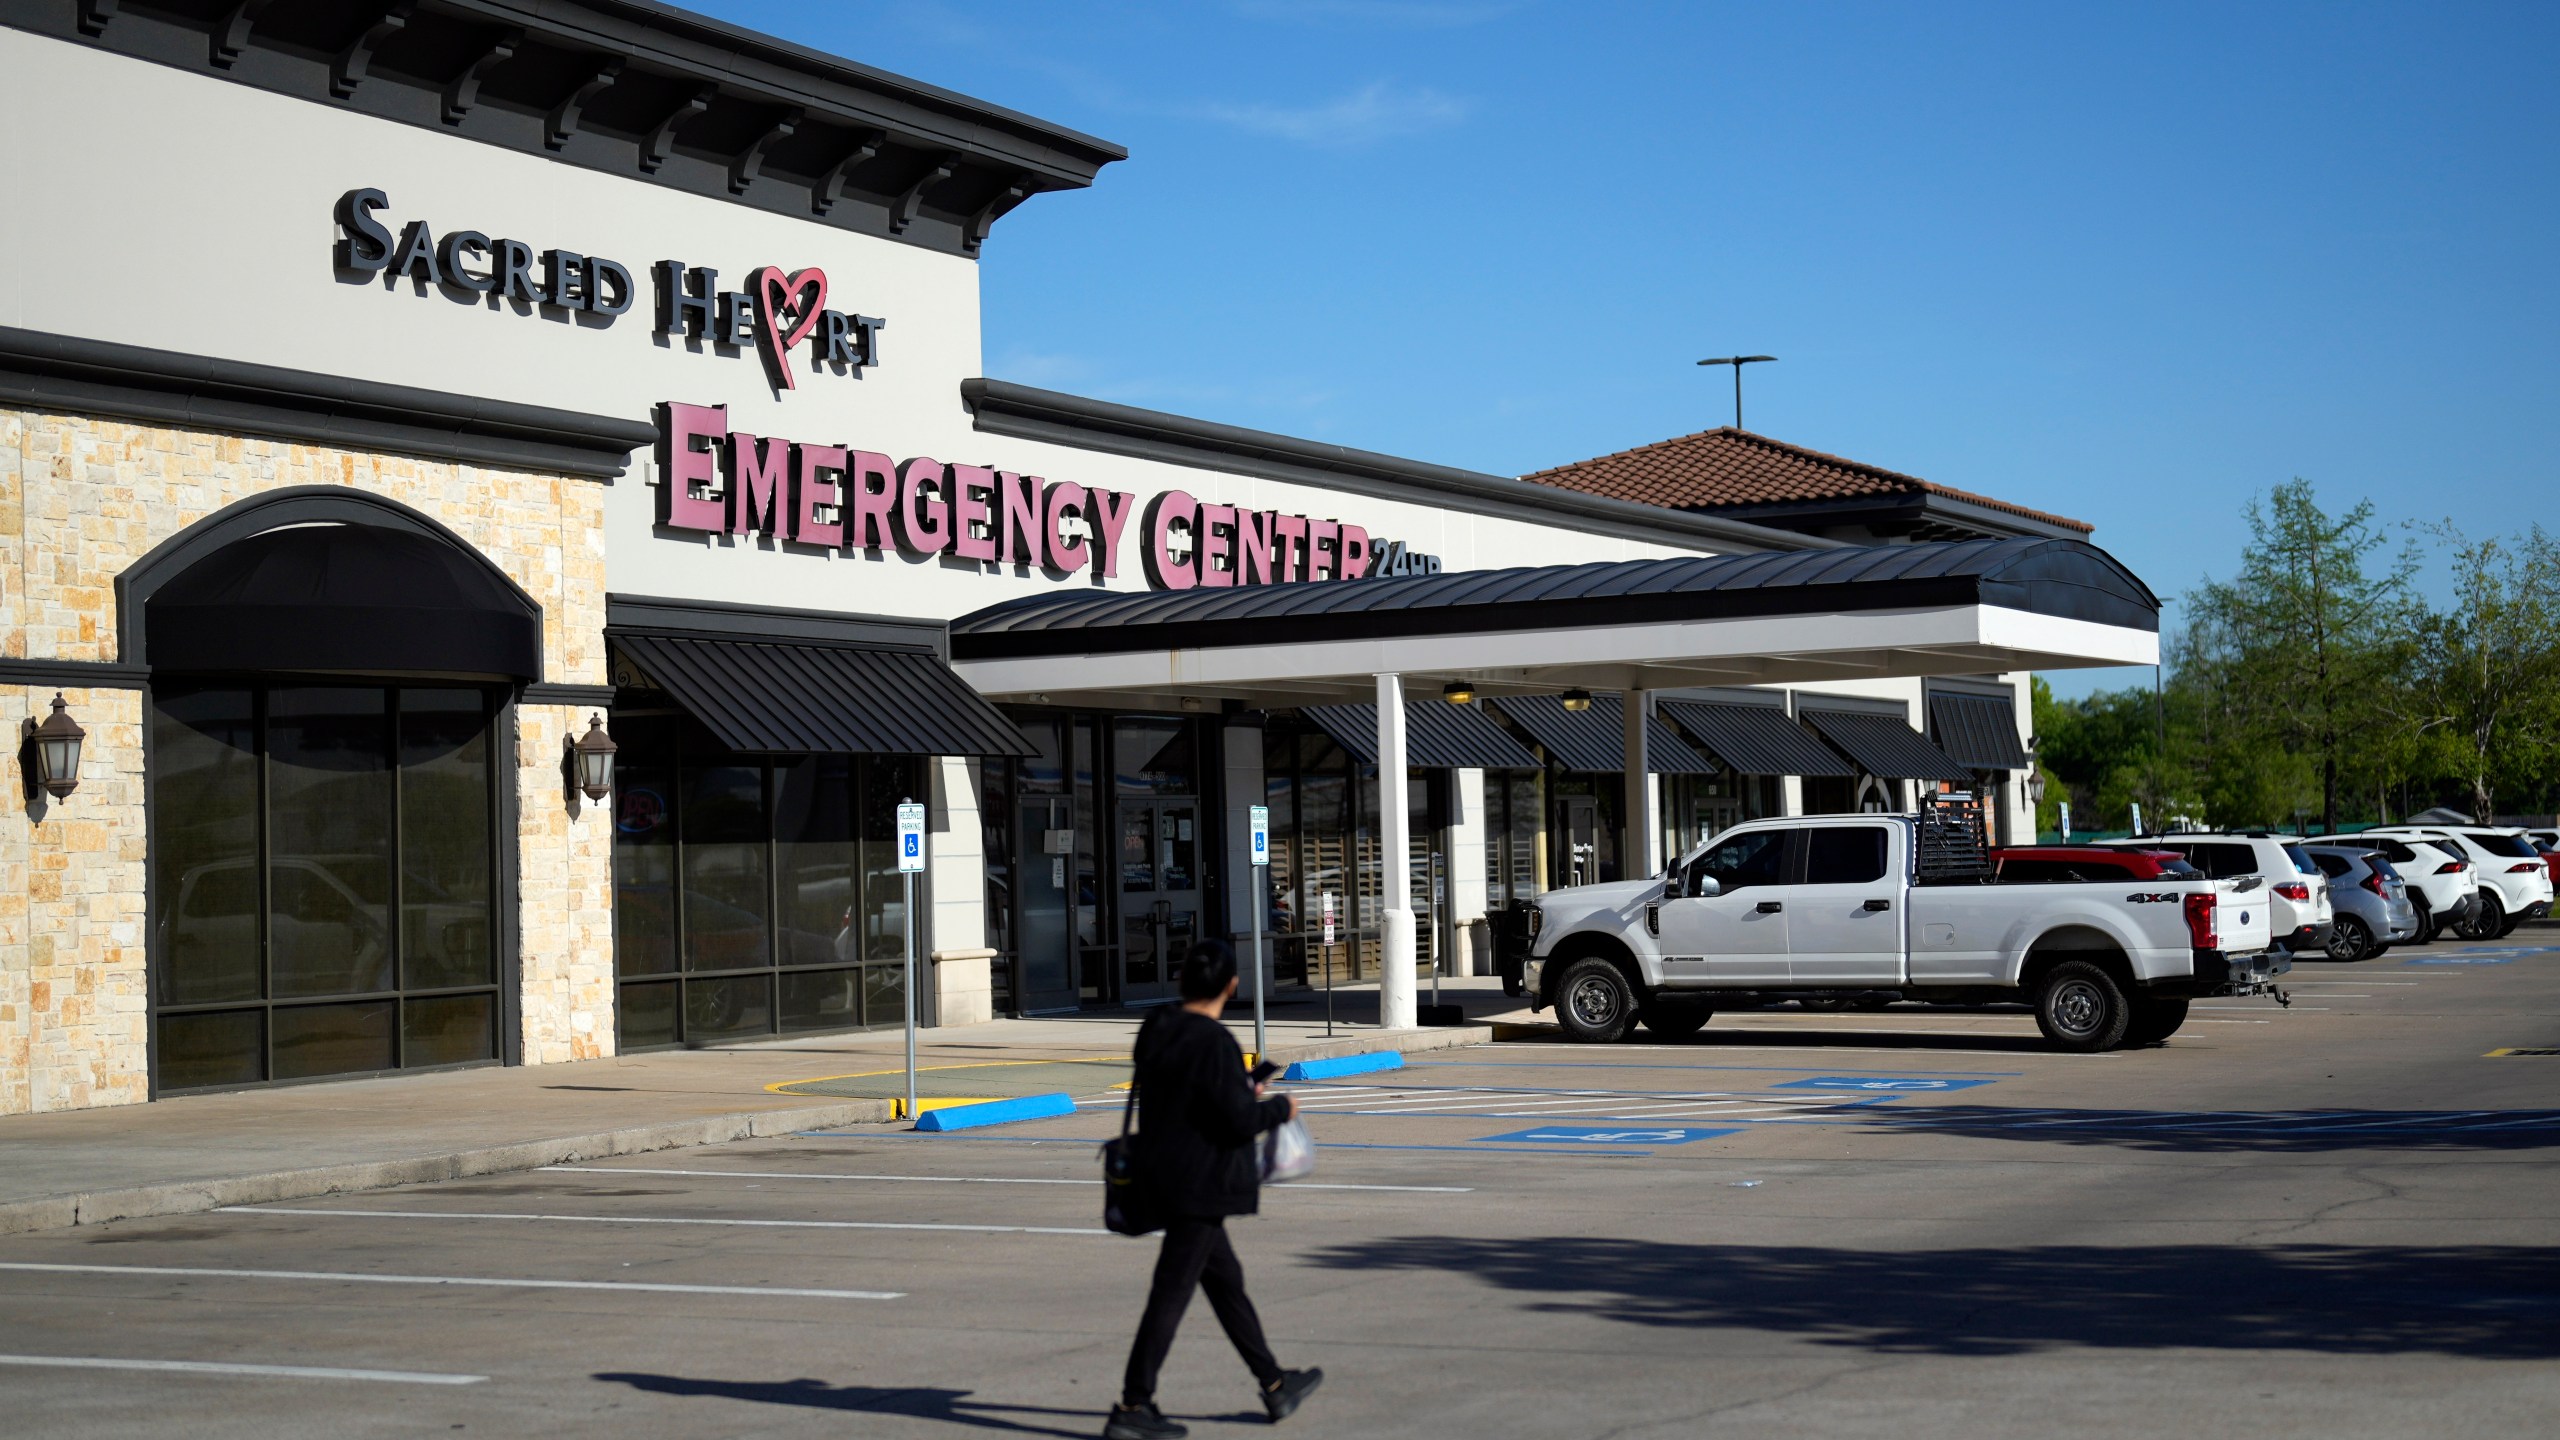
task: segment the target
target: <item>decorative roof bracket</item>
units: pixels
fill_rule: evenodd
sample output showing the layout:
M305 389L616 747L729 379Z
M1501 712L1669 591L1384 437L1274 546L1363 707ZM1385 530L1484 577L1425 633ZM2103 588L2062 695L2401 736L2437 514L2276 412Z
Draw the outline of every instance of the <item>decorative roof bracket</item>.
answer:
M704 86L680 101L647 135L640 148L639 163L644 172L654 174L671 154L677 129L706 110L717 95L716 87Z
M453 79L444 92L441 117L447 125L458 125L469 111L476 106L479 87L488 72L514 56L524 39L524 31L512 28L494 40Z
M272 0L240 0L223 19L217 22L210 35L210 63L218 68L229 69L245 50L252 31L261 12L268 8Z
M1024 200L1036 190L1036 177L1028 171L1018 171L1008 183L969 219L964 228L961 242L964 251L973 255L977 253L995 221Z
M828 214L855 170L876 156L887 140L886 132L877 128L859 132L852 148L820 176L812 191L813 212L821 217Z
M555 151L562 149L570 137L576 134L580 112L593 97L611 85L623 70L626 62L618 57L601 61L590 78L582 82L553 109L546 122L544 140L546 147Z
M404 28L416 8L415 3L398 3L388 7L379 20L365 31L336 58L332 70L331 95L342 100L351 97L366 77L371 56L383 42Z
M894 200L889 215L889 227L893 233L902 233L914 219L920 207L923 191L947 179L961 167L964 157L954 151L939 156L930 168Z
M806 116L806 109L795 107L776 120L767 130L733 158L730 166L729 189L733 195L744 195L759 174L763 157L770 146L793 135Z

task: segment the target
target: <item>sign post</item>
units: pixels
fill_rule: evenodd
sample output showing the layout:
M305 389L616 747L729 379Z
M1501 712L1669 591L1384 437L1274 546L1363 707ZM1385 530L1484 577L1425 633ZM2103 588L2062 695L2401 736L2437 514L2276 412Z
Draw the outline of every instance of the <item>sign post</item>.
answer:
M1327 1037L1332 1038L1334 1030L1333 967L1331 951L1335 941L1335 893L1328 891L1321 895L1321 941L1319 955L1324 968L1325 981Z
M1265 952L1265 913L1269 900L1268 877L1269 853L1269 810L1266 805L1249 806L1249 845L1252 880L1251 890L1253 950L1256 984L1254 992L1254 1037L1257 1063L1268 1056L1265 1026L1265 993L1270 979Z
M916 1008L916 876L924 870L926 806L909 800L897 806L898 867L904 887L904 1027L906 1116L911 1125L917 1121Z

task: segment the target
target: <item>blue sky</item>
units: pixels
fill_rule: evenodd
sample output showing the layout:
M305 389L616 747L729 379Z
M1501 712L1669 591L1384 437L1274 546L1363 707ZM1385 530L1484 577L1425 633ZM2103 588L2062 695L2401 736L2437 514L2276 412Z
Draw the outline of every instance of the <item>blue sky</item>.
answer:
M984 259L987 370L1001 378L1511 475L1730 421L1730 382L1691 363L1706 354L1775 353L1745 383L1753 430L2079 518L2165 595L2235 565L2248 496L2298 474L2339 505L2369 496L2388 521L2454 519L2477 534L2560 523L2551 423L2560 412L2560 84L2560 8L2548 5L1771 5L1419 0L825 4L695 0L712 14L1099 134L1131 149L1089 192L1041 197L998 226ZM2084 672L2064 693L2134 680L2130 672Z

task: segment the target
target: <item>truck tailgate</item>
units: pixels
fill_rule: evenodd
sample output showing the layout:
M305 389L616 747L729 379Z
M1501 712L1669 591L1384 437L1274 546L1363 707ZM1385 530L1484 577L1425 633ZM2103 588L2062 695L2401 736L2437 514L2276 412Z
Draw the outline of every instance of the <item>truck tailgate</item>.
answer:
M2226 954L2251 954L2267 950L2274 940L2268 893L2263 877L2247 876L2241 878L2209 881L2218 898L2216 913L2220 949Z

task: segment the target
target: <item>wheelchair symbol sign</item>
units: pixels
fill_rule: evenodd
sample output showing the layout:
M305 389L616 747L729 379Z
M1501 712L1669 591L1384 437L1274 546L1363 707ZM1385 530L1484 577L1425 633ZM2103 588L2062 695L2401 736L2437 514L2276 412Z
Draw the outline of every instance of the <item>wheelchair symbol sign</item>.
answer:
M1860 1076L1819 1076L1779 1084L1776 1088L1801 1088L1856 1091L1874 1093L1932 1093L1958 1090L1993 1083L1987 1080L1932 1077Z
M926 819L925 805L909 802L897 806L898 870L905 873L921 872L925 867L923 844Z

